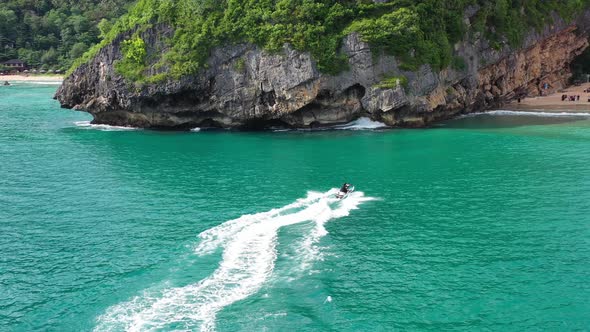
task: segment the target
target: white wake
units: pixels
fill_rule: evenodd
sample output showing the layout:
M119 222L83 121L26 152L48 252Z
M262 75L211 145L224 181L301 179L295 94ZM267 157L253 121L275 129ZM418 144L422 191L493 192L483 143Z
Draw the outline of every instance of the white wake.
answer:
M98 320L96 331L136 331L170 329L192 329L197 325L201 331L214 331L216 316L220 310L257 292L272 274L277 256L276 250L278 230L282 227L304 222L314 222L315 226L311 233L306 235L303 250L299 252L304 266L309 266L317 255L316 243L327 233L323 225L329 220L346 216L364 201L373 200L356 191L343 200L337 200L334 196L338 189L333 189L325 193L309 192L307 196L281 208L266 212L243 216L207 230L199 234L199 242L195 249L196 255L207 255L223 249L222 259L217 269L209 276L199 282L182 287L166 289L161 295L151 296L147 293L111 307Z

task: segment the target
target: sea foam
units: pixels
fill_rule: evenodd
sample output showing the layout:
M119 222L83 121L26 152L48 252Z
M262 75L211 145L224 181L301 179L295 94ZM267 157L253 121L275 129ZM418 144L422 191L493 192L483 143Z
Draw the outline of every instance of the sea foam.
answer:
M344 130L365 130L378 129L387 128L388 126L382 122L374 121L366 117L362 117L358 119L353 121L346 124L329 127L333 129Z
M385 124L381 122L374 121L366 117L362 117L358 119L348 123L328 126L315 128L306 128L290 129L286 128L274 129L271 131L276 132L282 132L301 131L305 132L316 131L343 130L368 130L383 129L390 128Z
M93 124L89 121L78 121L73 123L78 127L86 129L94 129L104 131L120 131L139 130L139 128L132 127L118 126L114 126L103 124Z
M182 287L170 288L158 295L150 295L148 291L132 299L109 308L98 320L96 331L109 331L122 330L133 331L166 329L171 326L191 329L197 326L202 331L214 331L216 316L220 310L257 292L272 275L277 257L276 247L279 228L303 222L315 222L313 231L306 236L305 245L300 253L303 266L309 266L313 260L317 258L316 244L327 232L323 225L330 220L346 216L364 202L373 199L360 192L354 192L342 201L334 198L337 188L324 193L309 192L307 196L281 208L255 214L247 215L228 221L199 234L199 241L195 248L196 255L207 255L222 249L222 259L217 269L209 276L195 283Z

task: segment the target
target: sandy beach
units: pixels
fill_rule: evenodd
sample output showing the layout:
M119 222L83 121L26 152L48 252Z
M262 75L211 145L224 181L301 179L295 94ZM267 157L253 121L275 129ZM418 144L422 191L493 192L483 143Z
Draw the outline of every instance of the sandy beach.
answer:
M590 89L590 83L586 83L578 86L572 86L550 95L541 97L535 97L522 99L520 103L513 101L505 105L504 109L513 110L531 110L548 111L561 110L586 112L590 110L590 93L583 91L589 89ZM562 101L562 95L568 95L580 96L580 99L575 101L569 101L569 99Z
M10 82L15 81L21 81L52 82L63 82L63 76L55 75L0 75L0 84L6 81Z

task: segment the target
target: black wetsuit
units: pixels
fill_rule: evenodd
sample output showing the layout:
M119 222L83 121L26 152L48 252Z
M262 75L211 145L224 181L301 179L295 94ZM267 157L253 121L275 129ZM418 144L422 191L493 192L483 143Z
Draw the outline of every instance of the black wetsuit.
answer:
M342 192L346 193L348 192L348 188L347 184L344 184L340 190Z

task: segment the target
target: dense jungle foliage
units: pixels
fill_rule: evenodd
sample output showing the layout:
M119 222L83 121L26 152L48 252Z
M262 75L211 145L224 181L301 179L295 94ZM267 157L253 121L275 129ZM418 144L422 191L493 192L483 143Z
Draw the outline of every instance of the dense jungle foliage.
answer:
M115 19L126 13L128 8L132 1L128 0L0 0L0 62L17 58L26 62L32 67L46 70L67 69L71 66L72 60L78 58L102 39L101 32L109 30Z
M589 5L590 0L393 0L389 1L350 0L139 0L113 24L105 24L99 28L95 25L87 28L96 32L85 39L76 33L77 42L68 41L55 50L65 60L76 56L83 47L74 47L77 43L90 44L94 35L101 34L102 40L76 61L73 68L89 60L101 48L122 33L132 31L131 36L122 44L124 57L117 65L117 70L133 81L156 81L169 77L177 77L195 72L204 66L212 48L227 43L250 42L261 46L270 51L280 51L286 42L298 50L309 51L317 61L320 70L327 73L336 73L346 68L346 57L338 52L344 35L356 31L377 51L397 56L406 70L416 70L420 64L429 64L437 70L452 65L461 68L462 60L453 56L453 46L457 41L476 34L484 35L497 49L506 45L519 46L526 32L533 28L540 28L552 22L554 13L568 20ZM169 42L170 50L154 59L148 59L147 46L140 33L159 23L172 26L176 32ZM167 73L146 77L147 66L168 68ZM83 12L73 13L73 7L68 6L78 21L90 14ZM104 22L98 13L84 22ZM67 17L63 24L70 24L71 17Z

